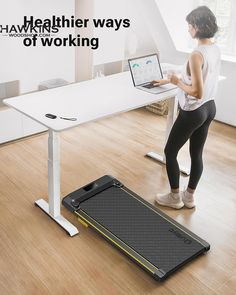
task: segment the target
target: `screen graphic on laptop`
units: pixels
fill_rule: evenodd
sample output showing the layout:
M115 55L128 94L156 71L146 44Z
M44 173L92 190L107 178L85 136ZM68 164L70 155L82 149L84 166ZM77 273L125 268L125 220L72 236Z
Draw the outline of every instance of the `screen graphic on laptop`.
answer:
M154 80L157 80L162 79L162 75L158 60L157 55L152 55L148 56L142 57L135 59L133 59L129 61L130 65L130 69L131 69L135 86L142 85L140 84L148 83Z

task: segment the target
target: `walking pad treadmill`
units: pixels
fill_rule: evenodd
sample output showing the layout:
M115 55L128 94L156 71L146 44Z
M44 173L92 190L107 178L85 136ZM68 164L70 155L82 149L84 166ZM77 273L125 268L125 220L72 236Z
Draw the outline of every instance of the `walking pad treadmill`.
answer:
M62 203L67 209L77 215L80 222L87 227L89 226L101 235L113 245L119 249L149 273L157 280L163 280L173 272L185 264L206 251L210 250L210 245L205 241L196 235L133 192L126 187L119 181L111 176L106 175L98 179L64 197Z

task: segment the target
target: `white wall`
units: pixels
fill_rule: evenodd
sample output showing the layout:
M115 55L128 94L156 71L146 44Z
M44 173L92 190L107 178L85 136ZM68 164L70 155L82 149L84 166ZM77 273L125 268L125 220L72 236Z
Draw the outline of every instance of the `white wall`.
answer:
M113 29L94 29L94 36L100 38L100 46L98 50L94 51L94 64L97 65L122 60L127 58L146 54L156 52L159 45L161 44L156 44L156 30L153 28L159 24L159 17L157 17L158 10L153 0L144 1L142 0L95 0L94 13L94 18L126 18L130 19L130 28L120 28L117 32ZM150 17L149 13L150 9L156 11L156 13L152 13L152 24L146 20ZM150 29L150 25L154 27Z
M155 52L157 52L158 45L156 43L155 39L153 35L153 31L149 28L152 21L146 21L149 17L146 7L153 3L150 0L147 6L148 1L138 0L130 0L126 2L126 14L131 21L131 27L126 31L125 54L125 59L130 57L134 57L143 55Z
M216 119L231 125L236 126L236 97L235 84L236 66L236 62L231 62L223 61L221 71L222 75L226 76L226 80L221 83L220 82L219 89L216 99L217 108L217 112Z
M68 80L69 82L73 82L75 77L75 71L74 67L75 57L75 47L43 47L39 46L35 47L25 47L22 43L23 39L19 38L18 39L0 36L0 83L13 80L20 80L20 89L21 93L36 90L40 81L59 77ZM49 18L53 15L61 16L62 15L70 16L74 14L74 0L43 0L39 1L25 0L0 0L1 7L0 12L0 24L3 25L23 24L23 15L32 16L40 18ZM70 33L74 33L74 29L63 29L58 35L58 37L66 36Z
M92 79L93 75L93 51L91 47L76 46L75 49L75 82L78 82ZM75 9L74 13L76 19L93 19L94 15L94 4L95 0L75 0ZM75 28L75 36L81 36L89 39L93 37L93 26L90 20L86 27L82 28Z
M193 8L195 3L195 0L180 0L174 5L173 6L173 1L161 0L155 0L155 1L162 16L167 26L167 28L174 42L175 46L178 50L184 50L189 47L190 40L188 32L188 26L185 17Z
M124 59L125 33L125 29L121 27L120 29L116 31L112 28L108 28L104 27L105 28L94 28L94 37L99 38L99 48L93 52L94 65L97 65L116 61ZM118 19L125 18L127 10L126 9L126 5L125 0L94 0L94 18L96 19L100 18L101 19Z

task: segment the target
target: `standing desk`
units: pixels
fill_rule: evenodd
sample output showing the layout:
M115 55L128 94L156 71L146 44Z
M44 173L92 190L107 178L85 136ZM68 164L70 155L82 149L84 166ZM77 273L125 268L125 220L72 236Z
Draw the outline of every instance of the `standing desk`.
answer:
M129 71L109 76L68 85L63 87L33 93L13 98L5 99L4 103L45 126L48 128L48 202L42 199L37 200L35 203L46 213L72 236L78 233L78 229L62 216L60 212L60 153L59 132L78 126L82 124L141 107L163 100L168 99L169 105L169 110L167 119L166 136L167 138L176 116L177 106L177 102L175 98L177 88L158 94L152 94L136 89L133 85ZM60 119L59 116L64 117L76 117L77 121L71 121ZM150 156L154 156L165 163L163 155L157 155L152 152ZM54 114L58 116L56 119L51 119L44 116L48 113Z

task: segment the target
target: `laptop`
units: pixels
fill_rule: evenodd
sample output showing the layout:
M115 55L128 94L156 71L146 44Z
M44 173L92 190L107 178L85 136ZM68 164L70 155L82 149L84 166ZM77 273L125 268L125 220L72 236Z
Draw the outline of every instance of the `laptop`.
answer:
M138 89L151 93L156 94L164 92L173 89L177 88L176 85L170 83L165 85L158 86L154 86L152 83L153 80L158 80L163 79L163 75L161 67L158 56L157 54L150 54L152 55L147 55L145 56L128 59L128 62L133 82L135 87Z

